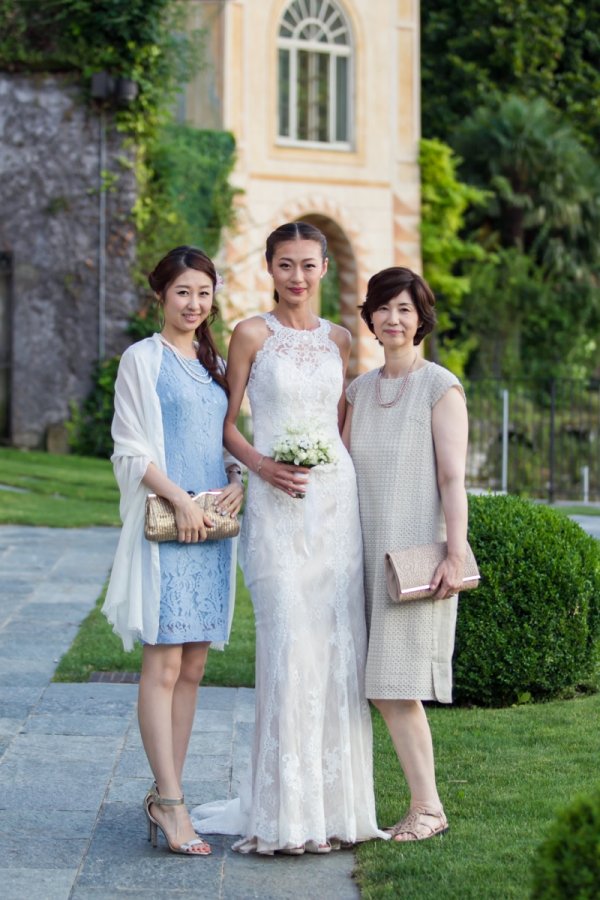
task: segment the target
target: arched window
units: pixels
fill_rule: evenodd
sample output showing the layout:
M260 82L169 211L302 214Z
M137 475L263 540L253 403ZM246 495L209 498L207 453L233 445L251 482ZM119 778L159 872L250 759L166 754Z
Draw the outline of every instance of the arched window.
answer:
M352 48L350 26L338 4L332 0L291 0L285 8L280 21L278 35L278 136L281 143L296 143L327 144L349 149L351 141Z

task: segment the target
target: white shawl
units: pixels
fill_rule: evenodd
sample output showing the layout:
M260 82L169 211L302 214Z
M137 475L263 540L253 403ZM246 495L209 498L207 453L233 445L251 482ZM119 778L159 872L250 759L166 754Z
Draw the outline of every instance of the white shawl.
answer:
M123 642L125 650L131 650L138 639L154 645L158 636L160 604L160 565L158 544L150 541L150 571L144 571L144 546L146 542L143 533L145 502L148 491L142 480L150 463L154 463L161 471L166 472L163 429L160 403L156 388L164 347L157 333L132 345L122 355L115 385L114 415L112 425L114 452L111 459L120 491L120 511L122 527L106 597L102 610ZM235 543L232 552L232 570L229 626L233 613L233 600L235 588ZM226 453L226 465L237 461ZM213 647L222 649L223 643L215 643Z
M154 645L158 634L160 598L160 572L158 543L150 544L151 570L143 575L143 530L145 499L149 489L141 482L151 461L162 471L166 472L161 408L156 388L164 346L156 334L129 347L122 355L115 385L115 409L112 427L114 452L111 458L121 495L120 514L123 523L103 610L114 630L121 637L125 650L131 650L137 638Z

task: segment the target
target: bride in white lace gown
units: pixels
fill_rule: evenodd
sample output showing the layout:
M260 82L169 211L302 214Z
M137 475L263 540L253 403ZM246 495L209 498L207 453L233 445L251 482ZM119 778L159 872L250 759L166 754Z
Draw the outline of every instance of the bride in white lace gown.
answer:
M256 623L256 723L248 797L228 805L212 818L203 818L207 810L195 809L194 822L201 832L244 834L233 848L243 852L327 852L341 842L356 842L387 835L377 829L372 780L372 739L370 713L364 693L366 646L361 537L354 467L340 439L338 423L350 337L346 330L314 316L310 302L327 267L325 237L308 223L291 223L276 230L267 241L267 262L275 283L277 306L273 312L246 320L236 327L230 344L228 378L231 394L224 439L229 450L249 467L249 489L241 536L241 563L254 606ZM307 425L333 444L338 461L307 470L272 460L273 443L291 426ZM248 444L234 425L246 385L252 409L254 446Z

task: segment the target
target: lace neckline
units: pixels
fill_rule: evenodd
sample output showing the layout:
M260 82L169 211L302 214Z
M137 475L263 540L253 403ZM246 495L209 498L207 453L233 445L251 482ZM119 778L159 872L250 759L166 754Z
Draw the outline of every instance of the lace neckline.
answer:
M322 318L318 317L318 327L311 329L297 329L283 324L279 320L272 312L262 314L264 319L273 332L280 330L284 330L287 334L302 335L315 335L320 332L327 323Z

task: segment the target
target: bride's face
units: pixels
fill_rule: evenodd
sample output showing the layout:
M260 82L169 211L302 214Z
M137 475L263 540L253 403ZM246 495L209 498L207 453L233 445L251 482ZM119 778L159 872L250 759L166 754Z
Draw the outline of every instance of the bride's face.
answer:
M318 290L320 280L327 270L327 259L323 259L320 245L317 241L297 239L284 242L277 245L269 269L281 302L287 303L295 306L312 300Z

